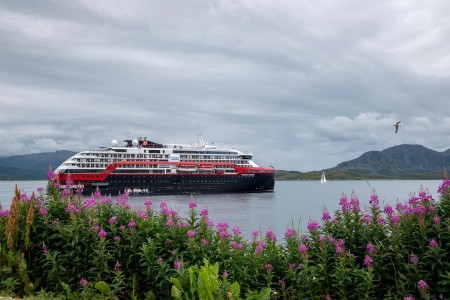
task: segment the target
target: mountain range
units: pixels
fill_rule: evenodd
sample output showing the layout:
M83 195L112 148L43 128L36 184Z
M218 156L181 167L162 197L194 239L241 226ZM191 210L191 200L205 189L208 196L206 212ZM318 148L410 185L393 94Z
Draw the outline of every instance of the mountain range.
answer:
M319 180L322 171L326 172L328 180L371 179L441 179L447 176L446 170L450 167L450 149L442 152L438 152L427 148L421 145L404 144L379 151L370 151L363 154L359 157L348 161L343 162L332 168L319 171L305 172L282 170L277 170L276 177L277 180ZM0 180L45 180L49 169L55 169L68 158L76 154L76 152L64 150L24 155L17 155L6 157L0 157Z

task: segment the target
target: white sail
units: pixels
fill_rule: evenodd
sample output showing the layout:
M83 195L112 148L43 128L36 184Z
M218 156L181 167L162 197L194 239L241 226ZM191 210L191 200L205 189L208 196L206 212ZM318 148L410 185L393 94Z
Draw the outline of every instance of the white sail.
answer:
M324 171L323 172L321 178L321 182L322 184L326 184L327 182Z

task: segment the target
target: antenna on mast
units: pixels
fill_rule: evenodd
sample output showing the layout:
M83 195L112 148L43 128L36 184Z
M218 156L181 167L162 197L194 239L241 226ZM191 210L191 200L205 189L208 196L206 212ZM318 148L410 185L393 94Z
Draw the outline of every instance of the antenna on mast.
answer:
M197 133L198 139L201 146L205 146L206 144L201 133Z

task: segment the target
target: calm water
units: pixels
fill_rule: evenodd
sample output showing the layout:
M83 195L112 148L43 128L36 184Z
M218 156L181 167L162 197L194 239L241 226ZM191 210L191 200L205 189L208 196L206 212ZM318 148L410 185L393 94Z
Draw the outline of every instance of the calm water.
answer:
M309 220L320 221L324 206L328 209L330 213L339 208L339 200L342 193L350 196L354 191L360 200L361 209L367 207L373 188L377 193L381 203L395 204L397 200L403 202L408 200L411 194L416 193L422 188L428 189L434 199L438 199L437 188L443 182L439 180L375 180L373 181L332 181L324 185L314 181L277 181L274 193L258 193L207 195L195 195L191 197L198 203L197 210L208 209L210 218L215 222L228 222L231 228L237 226L241 229L243 236L250 238L252 231L257 230L264 232L270 229L275 232L279 240L283 238L286 228L292 226L297 229L304 231ZM14 194L15 185L17 184L21 191L29 195L39 187L46 187L47 181L0 181L0 202L6 210ZM153 201L153 209L159 211L159 205L163 200L173 209L178 210L181 216L186 216L191 196L186 195L178 196L153 196L149 198ZM134 209L144 207L144 201L149 197L130 197L130 203Z

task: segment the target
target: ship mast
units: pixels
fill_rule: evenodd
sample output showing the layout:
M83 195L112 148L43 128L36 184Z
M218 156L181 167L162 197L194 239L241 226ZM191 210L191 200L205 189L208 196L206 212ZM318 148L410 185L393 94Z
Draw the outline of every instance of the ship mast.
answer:
M197 134L199 142L201 146L205 146L206 144L201 133L199 133Z

